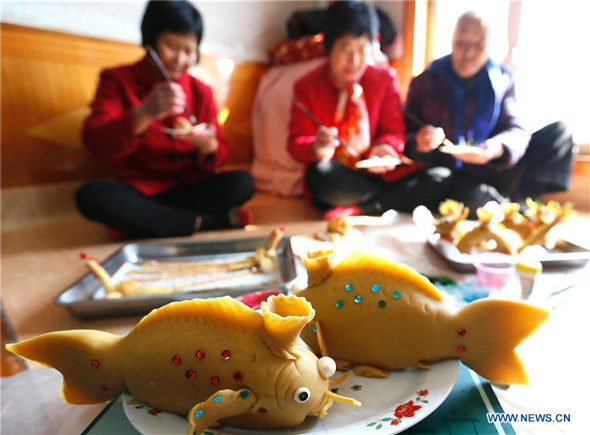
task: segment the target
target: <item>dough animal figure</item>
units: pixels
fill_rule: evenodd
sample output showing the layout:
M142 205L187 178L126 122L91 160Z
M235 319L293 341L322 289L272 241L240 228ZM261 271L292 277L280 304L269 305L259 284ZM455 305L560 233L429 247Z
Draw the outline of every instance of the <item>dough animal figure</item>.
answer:
M173 124L173 128L177 130L187 130L192 129L193 125L190 120L184 117L177 117L174 122Z
M441 215L441 219L434 220L435 232L440 234L442 238L452 243L456 240L458 236L461 232L459 228L460 223L464 221L468 216L469 212L469 208L464 206L464 204L450 199L448 199L439 204L439 211Z
M460 236L456 243L457 249L462 253L468 254L478 250L490 241L495 241L495 247L491 251L512 255L516 253L521 241L513 232L508 232L500 228L493 221L495 217L494 213L481 207L476 210L479 221L477 226Z
M335 266L330 265L331 251L319 251L304 259L308 272L308 288L295 292L310 301L316 311L315 321L304 329L302 337L316 352L329 355L338 361L341 368L352 365L357 374L384 378L390 370L415 366L427 368L429 363L446 358L457 358L478 373L492 381L510 384L526 384L528 377L514 348L548 318L548 311L525 303L496 299L478 300L458 309L450 308L444 303L440 292L424 277L409 267L373 255L357 252L350 255Z
M62 396L66 402L76 404L99 403L116 397L127 389L138 399L162 410L187 415L191 424L190 435L194 429L198 433L219 420L232 426L248 428L273 428L299 425L308 414L324 417L334 400L360 406L358 402L331 392L329 377L334 374L336 367L332 358L317 358L299 339L300 330L314 317L314 310L305 299L294 296L277 295L261 305L262 315L230 297L175 302L153 311L141 320L126 337L99 331L81 330L54 332L6 346L8 350L21 356L55 368L63 374Z

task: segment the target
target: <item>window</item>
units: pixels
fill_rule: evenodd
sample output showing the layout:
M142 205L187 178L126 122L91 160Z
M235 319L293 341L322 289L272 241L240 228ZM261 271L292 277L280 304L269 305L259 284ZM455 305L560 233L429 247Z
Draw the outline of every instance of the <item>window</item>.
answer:
M513 56L517 81L517 94L523 113L523 121L535 129L555 120L564 120L574 132L574 141L579 144L590 144L590 80L588 72L588 56L590 52L590 38L587 33L588 25L584 2L571 1L555 2L543 2L525 1L522 5L519 33L519 41Z

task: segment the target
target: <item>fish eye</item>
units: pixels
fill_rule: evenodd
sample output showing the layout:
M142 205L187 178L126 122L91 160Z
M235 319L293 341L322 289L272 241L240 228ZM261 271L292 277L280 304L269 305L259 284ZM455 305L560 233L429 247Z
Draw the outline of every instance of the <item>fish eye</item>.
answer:
M304 403L308 401L311 396L311 393L309 389L305 387L300 387L295 393L294 398L295 402L300 403Z

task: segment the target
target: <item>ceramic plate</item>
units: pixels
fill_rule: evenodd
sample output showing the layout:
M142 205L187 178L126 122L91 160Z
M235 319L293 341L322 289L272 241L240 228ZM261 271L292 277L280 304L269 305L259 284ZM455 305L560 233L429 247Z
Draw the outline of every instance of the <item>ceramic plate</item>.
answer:
M425 418L441 405L455 385L459 369L458 360L452 359L433 364L429 370L411 369L400 371L392 371L387 379L374 379L364 378L351 374L345 382L337 386L337 393L362 401L362 406L358 408L339 403L333 405L325 419L309 416L301 426L279 430L272 430L273 433L308 434L357 434L368 433L377 435L394 434L402 432ZM159 434L187 434L188 424L184 417L156 410L146 405L138 404L130 394L126 393L123 396L123 405L127 418L138 431L146 435ZM213 435L238 434L268 434L269 432L222 427L218 429L208 429L203 433Z
M472 153L476 147L465 145L456 145L452 146L442 145L438 148L441 152L453 155L459 155L468 153Z
M392 168L401 164L402 163L400 159L391 156L389 157L375 157L360 161L355 164L355 168L359 169L380 168L378 167Z
M163 127L162 130L166 133L174 135L178 135L185 134L192 132L200 131L206 129L208 125L209 124L205 122L196 125L190 128L179 129L167 128Z

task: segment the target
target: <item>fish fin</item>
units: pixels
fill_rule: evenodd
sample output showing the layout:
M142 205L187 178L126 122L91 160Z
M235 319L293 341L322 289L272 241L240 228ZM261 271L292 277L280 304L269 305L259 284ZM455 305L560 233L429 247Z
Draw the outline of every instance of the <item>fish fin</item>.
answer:
M299 358L295 348L298 343L300 334L305 325L313 319L315 312L309 302L303 297L280 295L270 297L269 299L261 304L261 310L263 313L263 320L265 335L265 341L276 355L290 359ZM296 352L291 355L291 351Z
M120 371L120 362L113 350L122 337L101 331L85 330L72 330L48 333L28 340L6 345L6 349L22 357L56 369L62 373L64 380L62 387L62 398L66 403L81 404L98 403L106 401L120 394L126 389Z
M333 359L336 363L337 369L340 371L348 371L352 370L352 365L350 361L336 358Z
M190 424L186 435L200 434L207 428L225 418L245 413L251 410L254 406L258 399L252 391L247 389L236 390L225 389L216 392L203 402L197 404L188 412L187 419Z
M418 368L426 370L430 369L431 365L428 363L424 361L419 361L416 365Z
M471 303L461 308L456 315L458 329L462 333L457 335L457 356L468 366L482 376L493 382L508 384L528 384L528 378L524 367L515 349L522 341L536 330L549 317L549 312L543 308L520 302L497 299L482 299Z
M216 322L234 327L240 327L252 331L260 330L262 326L262 317L257 312L240 302L229 296L210 299L195 299L170 303L158 309L154 310L143 318L130 333L129 336L140 333L146 329L150 329L163 323L177 322L181 323L203 321L207 321Z
M329 356L329 354L325 340L323 335L322 328L320 322L316 320L314 323L316 330L317 337L319 349L322 356L323 357Z
M389 370L381 369L373 366L367 365L355 365L353 370L356 375L359 376L371 378L387 378L389 374Z
M301 258L307 270L308 280L308 287L319 285L329 277L332 271L333 266L334 254L334 250L318 250L320 251L308 252L306 256L302 256Z
M334 266L333 271L334 274L341 270L349 272L366 272L367 270L400 280L404 281L417 291L434 300L439 301L443 300L441 292L425 277L415 270L404 264L394 262L388 259L360 251L352 253Z
M347 370L338 377L336 378L331 378L329 379L329 383L330 387L338 385L346 381L352 371L353 370Z

